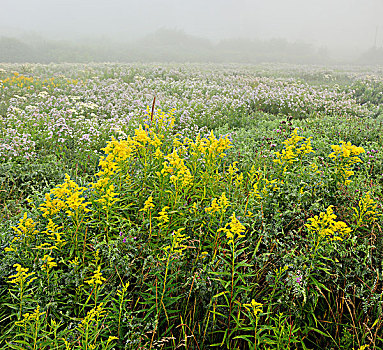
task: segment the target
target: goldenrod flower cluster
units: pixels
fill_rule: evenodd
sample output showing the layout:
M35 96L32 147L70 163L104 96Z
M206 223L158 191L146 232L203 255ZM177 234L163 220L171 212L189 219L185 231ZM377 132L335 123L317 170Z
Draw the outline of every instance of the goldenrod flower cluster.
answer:
M122 281L122 289L118 289L116 293L119 297L123 297L125 294L130 284L129 280L128 282L124 284Z
M66 174L64 183L55 187L49 193L45 194L45 202L38 207L42 212L44 217L52 216L58 213L62 210L70 217L71 217L81 212L85 213L91 211L86 207L92 203L86 202L84 197L81 197L83 193L87 188L78 186L74 181L70 179L70 175Z
M95 286L100 285L107 280L103 277L101 271L100 273L101 266L99 266L94 272L94 273L91 279L89 280L83 281L91 286Z
M206 151L201 153L208 154L209 156L213 156L217 155L221 158L222 158L226 155L224 151L229 148L231 143L227 137L217 139L213 133L212 131L205 144L204 151Z
M184 244L186 240L190 238L190 237L180 233L184 230L184 228L180 228L172 233L171 241L172 239L172 244L163 248L162 248L165 253L165 257L164 258L160 258L160 260L165 260L169 258L173 258L175 256L181 256L185 253L184 252L188 247L188 246Z
M210 207L205 208L205 212L212 215L217 212L223 213L225 212L227 207L230 206L229 202L226 196L225 192L224 191L219 199L215 198L213 199Z
M9 280L8 283L21 285L20 286L22 287L24 285L28 286L32 281L36 279L36 277L31 278L27 282L27 279L31 276L35 274L34 272L28 273L29 269L30 268L24 268L19 264L14 264L13 267L16 267L17 274L9 276Z
M15 322L16 325L21 326L26 326L26 323L32 321L38 321L40 317L41 316L45 314L45 312L40 312L40 306L37 306L33 313L27 313L23 314L23 319L20 321Z
M224 152L230 145L228 138L216 138L212 132L206 139L198 135L195 141L185 138L181 140L178 136L173 139L171 151L168 143L163 144L164 137L174 125L174 120L172 113L166 114L160 111L152 115L148 109L144 125L137 128L133 137L128 137L124 140L117 140L112 138L104 149L105 154L99 161L100 170L96 175L99 179L94 183L90 183L94 191L94 202L101 203L104 210L113 206L116 201L120 191L116 191L114 187L117 178L120 186L123 181L129 185L132 183L129 176L138 161L146 172L147 166L154 161L158 165L162 164L162 168L156 173L161 182L161 186L173 185L175 190L164 191L173 195L174 205L180 198L179 194L194 185L195 176L202 177L206 182L213 176L215 181L219 181L219 173L210 174L211 170L216 167L215 158L225 156ZM170 208L170 203L168 207L164 207L156 216L160 227L165 225L169 220L166 210ZM142 211L148 212L154 207L152 196L150 202L146 202ZM243 175L235 179L238 183L243 181Z
M169 223L169 217L166 211L166 210L171 209L167 206L164 206L161 211L160 210L159 215L160 216L156 217L159 221L159 225L162 226L164 226L168 221Z
M146 144L150 142L151 142L151 138L149 136L147 131L142 128L142 124L141 126L140 124L138 129L135 129L135 134L133 138L137 143L137 146L141 147L145 147Z
M103 303L101 303L97 306L96 306L89 311L78 327L80 330L84 330L88 328L92 323L93 322L103 316L104 316L105 312L104 308L103 307Z
M273 160L276 163L285 166L297 161L301 160L304 155L313 152L311 145L311 140L301 136L297 134L298 130L296 128L291 135L289 139L283 141L284 149L280 152L274 152L277 158Z
M333 213L333 206L329 206L325 212L321 212L318 217L318 215L308 219L309 223L305 225L311 233L315 234L318 240L318 242L322 240L337 241L342 241L344 237L348 235L352 231L350 227L348 227L346 223L341 221L336 221L337 216Z
M132 137L128 136L126 140L117 140L113 137L102 150L104 151L105 155L100 158L99 165L102 170L95 175L102 177L110 177L116 174L120 171L120 164L123 165L123 163L132 158L140 151L146 152L147 145L151 145L157 148L162 145L161 136L156 134L153 129L143 129L141 125L135 131L135 135Z
M208 138L203 138L199 135L197 136L195 141L188 139L184 140L189 145L190 154L196 156L204 156L208 164L211 164L217 157L222 158L226 155L225 150L231 147L231 141L226 137L217 139L212 131Z
M358 349L356 350L365 350L369 348L371 346L367 345L364 345L362 346ZM352 349L354 350L354 348Z
M357 156L359 155L365 152L365 151L362 147L358 147L353 145L349 142L342 141L340 145L331 145L333 152L328 156L334 160L336 167L336 174L341 176L343 179L343 183L346 185L351 182L349 179L355 173L351 169L354 164L363 161Z
M43 270L47 271L47 272L54 267L58 265L57 264L52 257L48 255L44 255L44 256L42 260L43 264L41 268Z
M193 214L197 214L198 212L198 207L196 202L195 201L189 210L189 212Z
M101 198L97 199L96 202L100 203L102 207L102 209L106 209L105 210L109 208L118 201L118 197L119 193L114 192L115 189L113 184L110 184L109 186L105 188L105 190L101 196Z
M102 179L108 179L98 184L93 187L99 188L108 183L109 177L114 175L120 171L113 155L113 153L110 153L106 156L101 156L99 161L99 165L102 170L95 174ZM123 161L130 156L129 152L132 151L131 147L126 147L128 148L122 147L124 143L114 140L112 137L112 141L109 141L107 147L103 149L106 153L108 150L108 148L116 142L118 142L118 147L114 147L112 151L116 153L118 161Z
M23 218L21 218L17 226L12 226L13 231L14 229L15 236L12 240L9 247L5 247L4 250L5 252L9 252L13 251L16 252L18 248L12 244L23 239L27 241L34 238L36 234L38 234L39 231L35 229L37 224L37 223L33 221L33 219L27 217L27 213L24 213Z
M11 251L17 252L18 248L12 245L16 240L17 242L17 238L15 238L11 241L11 245L9 247L5 247L4 250L6 252L13 252Z
M160 149L164 135L160 134L157 135L153 128L145 127L144 129L141 125L136 129L133 137L128 137L124 140L117 140L113 137L103 149L105 155L100 158L99 163L101 169L96 175L99 179L90 185L95 191L95 197L99 197L94 201L101 204L102 209L109 210L119 199L113 183L113 178L120 173L121 180L123 178L126 183L130 183L129 170L130 162L137 162L137 155L143 158L146 166L146 162L148 158L149 152L155 153L155 158L162 159L164 155ZM182 177L182 185L184 186L190 183L190 172L186 171L184 166L179 166L179 174L171 179L174 182L178 181L178 177ZM156 122L160 121L160 125L164 124L167 117L164 113L160 113L153 117Z
M48 236L48 238L54 242L54 243L50 244L46 242L37 247L39 249L47 249L45 250L59 249L64 245L66 244L66 241L62 239L61 234L59 231L62 227L60 227L53 222L51 218L49 221L45 231L41 232L44 233Z
M229 165L228 172L231 178L235 176L234 175L240 170L237 167L238 162L237 161L233 162L233 163Z
M154 208L155 207L153 203L153 197L151 196L145 201L144 206L144 208L142 209L140 209L140 211L144 211L147 212Z
M33 77L29 77L22 75L21 76L18 72L14 72L12 77L7 78L1 81L3 85L17 86L17 87L21 88L25 86L29 87L34 83L34 79Z
M77 258L79 257L75 257L74 259L68 261L69 263L70 264L74 266L78 266L80 263L79 259Z
M20 238L24 236L25 237L31 237L35 235L40 231L34 229L36 228L37 223L33 221L33 219L27 217L27 213L24 213L23 218L20 219L19 223L16 227L12 225L12 229L13 229L15 234Z
M228 244L234 244L234 242L237 238L241 238L246 236L241 233L245 232L246 228L241 224L237 218L236 217L234 212L230 218L232 220L224 226L226 227L218 229L218 232L223 231L226 233L226 236L228 240Z
M243 304L243 305L247 310L252 312L255 318L258 314L262 312L262 310L263 304L256 302L253 298L251 302L252 303L247 304Z
M149 105L146 110L145 120L145 124L150 125L150 126L153 130L157 132L161 132L165 130L170 130L174 127L175 119L173 115L174 115L175 109L171 109L170 111L166 113L160 109L157 109L153 114L153 116L151 111Z
M181 228L176 231L173 232L172 247L172 252L178 255L181 255L187 248L188 247L184 244L183 244L186 240L190 238L190 237L180 233L185 229L183 228Z
M353 216L354 218L357 222L357 226L360 226L364 224L368 224L377 220L377 217L380 215L377 210L377 204L371 197L370 192L368 192L359 200L357 208L353 207L354 212L355 212Z
M172 153L164 157L166 161L163 164L163 168L161 171L162 174L170 175L170 180L176 187L180 186L182 188L186 188L191 186L193 182L193 177L190 171L186 165L184 161L178 154L178 150L173 150Z
M350 162L356 163L361 161L357 156L365 152L365 151L362 147L358 147L348 142L341 141L341 145L333 145L330 147L334 150L333 151L329 156L331 158L343 159L348 158Z
M239 173L241 174L237 174L234 181L234 184L236 188L240 188L242 187L244 176L243 178L243 173Z
M0 88L5 86L15 88L22 88L33 89L37 84L40 88L45 87L50 88L54 88L60 85L56 82L54 77L47 79L42 80L37 77L29 77L21 74L15 71L12 76L4 79L5 80L0 80ZM64 84L68 83L71 84L77 84L78 80L67 79Z
M159 149L161 148L157 148L154 154L153 155L155 159L160 160L164 158L164 153Z
M270 190L275 191L279 189L278 185L278 181L277 179L269 180L266 176L260 169L256 170L252 167L249 174L250 179L255 182L253 183L252 189L249 194L250 196L254 196L255 198L260 200L268 196Z

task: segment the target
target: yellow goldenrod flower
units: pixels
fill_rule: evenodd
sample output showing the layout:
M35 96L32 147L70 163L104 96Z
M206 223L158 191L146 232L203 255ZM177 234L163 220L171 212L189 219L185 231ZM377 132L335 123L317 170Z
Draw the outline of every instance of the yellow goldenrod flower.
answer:
M162 248L165 254L164 258L160 258L160 260L164 260L172 258L176 256L181 256L185 253L183 252L189 247L183 243L191 237L187 236L184 236L186 235L180 233L185 229L183 227L172 233L171 244Z
M180 233L185 229L183 228L181 228L173 232L173 237L172 242L173 240L172 246L172 250L175 254L180 255L182 254L185 249L187 249L187 245L183 244L185 240L189 239L191 237L186 236L183 234Z
M100 305L96 306L89 311L85 317L81 322L78 327L83 330L88 328L91 327L92 323L97 320L101 317L103 317L105 313L105 311L103 307L103 303L100 303Z
M317 236L317 246L322 239L333 241L337 240L342 241L344 237L351 233L351 228L347 226L347 224L341 221L334 221L337 217L332 210L333 206L329 206L325 212L321 212L318 217L318 215L308 219L309 223L305 225L309 230L309 231Z
M219 199L215 198L213 199L210 207L205 208L205 212L211 214L218 212L224 213L226 210L228 206L230 206L229 202L226 196L225 192L224 191Z
M251 302L252 303L247 304L243 304L243 305L247 310L252 312L255 317L257 317L258 314L262 312L262 310L263 304L256 302L253 298Z
M7 252L15 251L16 253L17 249L18 248L14 248L13 246L8 247L4 248L4 251Z
M361 346L358 350L364 350L369 348L369 345L365 345Z
M221 209L222 210L224 211L225 210L230 206L229 202L226 196L225 192L223 192L221 196L218 200L218 203Z
M160 216L156 217L159 221L159 225L162 226L164 226L168 221L169 223L169 217L166 211L168 209L170 209L170 207L166 206L165 207L164 206L160 212L159 211L159 215Z
M22 326L22 327L26 326L26 323L32 321L38 321L40 317L40 316L45 314L45 312L40 312L40 306L37 306L37 307L32 314L28 313L23 314L23 319L20 321L15 322L15 325Z
M55 245L51 247L57 250L59 246L61 248L64 244L65 246L66 241L62 239L61 234L59 231L62 227L61 225L60 227L53 222L52 219L49 219L48 226L47 224L46 230L42 231L42 233L45 233L49 238L55 242ZM37 248L47 249L47 247L44 248L43 246L48 244L46 243L45 243L40 246Z
M59 249L55 246L51 246L49 243L45 242L35 248L40 249L46 250Z
M135 129L135 135L133 138L133 140L142 144L141 147L144 146L145 146L145 144L151 141L149 136L148 135L147 131L142 129L142 124L141 126L140 124L138 129Z
M358 147L348 142L341 141L341 145L333 145L330 147L334 150L333 151L329 156L331 158L345 158L354 157L359 155L365 152L365 151L362 147ZM360 162L362 160L354 158L353 160L356 162Z
M77 266L79 265L79 261L78 257L76 257L72 260L69 260L69 263L72 265Z
M104 283L102 282L107 280L103 277L101 271L100 273L101 266L99 266L94 272L94 274L90 280L84 281L84 282L89 284L89 285L93 286L102 285L100 284Z
M144 211L147 212L154 208L155 207L153 203L153 197L151 196L145 201L144 206L144 208L142 209L140 209L140 211Z
M120 297L123 297L123 294L124 296L130 284L129 280L128 282L124 284L122 281L122 287L121 291L120 289L118 289L116 294Z
M158 148L157 148L153 156L154 156L155 159L159 160L164 158L164 155L162 151Z
M242 187L243 179L243 173L239 173L241 174L237 174L235 178L234 183L235 187L240 188Z
M214 214L215 212L219 212L221 208L220 207L218 203L216 198L215 197L212 201L211 206L206 208L205 207L205 212L210 214Z
M277 158L273 160L276 163L285 166L297 161L301 160L304 155L313 152L313 150L311 146L311 142L310 138L306 139L306 138L298 135L296 128L292 133L289 139L283 141L284 149L280 152L274 152Z
M231 177L233 177L235 173L239 171L239 170L236 165L239 163L236 161L234 162L229 166L228 173L229 173Z
M162 174L168 174L166 173L172 174L178 169L179 169L185 166L184 164L184 160L183 159L179 157L178 152L177 150L172 150L174 151L170 154L164 157L166 161L163 164L164 167L161 171Z
M92 203L85 201L85 198L81 197L82 194L86 188L78 186L73 180L71 180L68 174L66 174L64 183L57 186L48 193L45 194L45 202L38 207L43 213L43 217L52 216L58 213L63 209L69 217L77 214L79 212L86 212L90 211L86 206Z
M349 142L345 143L343 140L340 145L332 145L331 147L333 151L328 157L333 159L335 164L335 174L341 177L344 185L346 185L352 181L348 179L355 173L351 169L352 165L363 161L357 156L366 151L362 147L358 147L353 145Z
M173 146L174 148L178 148L179 146L183 145L183 142L179 142L181 141L177 138L181 136L181 135L178 134L174 136L173 142Z
M234 242L237 238L241 238L246 236L241 233L245 232L246 228L241 224L237 218L236 217L234 212L230 218L232 220L224 226L226 227L218 229L218 232L223 231L226 233L226 236L228 240L228 244L234 244Z
M58 265L56 264L58 263L54 262L54 258L53 258L48 255L44 255L42 262L44 262L44 263L41 268L42 270L46 270L47 272L52 268Z
M381 215L377 213L377 204L371 197L370 192L368 192L359 200L358 205L358 207L353 207L354 213L353 217L356 221L357 222L357 226L360 226L364 224L368 224L377 220L377 217Z
M30 237L38 233L39 231L34 229L36 228L37 223L35 223L32 219L27 217L27 213L24 213L23 217L24 218L20 219L19 223L16 227L12 225L12 228L17 236L23 236Z
M180 186L183 190L184 189L192 185L193 181L193 175L192 177L190 170L185 166L181 166L177 173L177 180L180 180ZM176 184L176 183L172 181L174 184L175 186Z
M25 284L28 286L33 280L38 279L35 277L31 278L28 282L27 279L31 276L35 274L34 272L28 273L29 269L30 268L24 268L19 264L14 264L13 267L16 267L17 274L9 276L9 280L8 283L23 285Z
M196 202L195 201L189 210L191 214L192 213L194 214L198 212L198 207Z
M115 336L109 336L107 342L108 345L111 341L115 340L118 340L119 338Z
M103 190L105 194L102 195L101 198L100 198L95 201L99 203L102 205L102 209L106 210L110 208L119 200L118 197L119 193L114 192L114 188L115 189L113 184L110 184L107 188Z
M227 137L217 139L212 131L208 138L202 138L198 134L194 142L188 138L183 142L188 145L190 154L195 157L204 156L205 159L208 166L213 163L217 157L222 158L225 156L224 151L229 148L231 143Z
M107 187L108 184L110 179L109 177L102 177L95 183L90 183L90 186L95 189L98 190L100 190L106 187Z

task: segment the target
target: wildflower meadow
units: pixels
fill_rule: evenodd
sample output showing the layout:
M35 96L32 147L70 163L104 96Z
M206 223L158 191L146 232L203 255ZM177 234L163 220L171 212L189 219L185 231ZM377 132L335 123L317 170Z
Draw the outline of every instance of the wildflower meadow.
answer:
M383 243L382 220L383 158L383 71L376 68L325 69L307 66L244 65L66 64L0 64L0 349L199 349L383 349Z

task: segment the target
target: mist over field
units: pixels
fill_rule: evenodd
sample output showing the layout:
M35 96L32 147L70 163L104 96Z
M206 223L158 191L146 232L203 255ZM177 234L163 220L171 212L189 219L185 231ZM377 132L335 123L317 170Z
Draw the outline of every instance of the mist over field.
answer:
M113 0L109 1L93 0L68 1L50 0L0 0L0 61L11 62L35 61L39 62L62 61L159 61L234 62L255 63L269 61L300 63L326 63L349 62L383 63L383 0L292 0L288 1L276 0L267 1L253 0L149 0L133 1Z

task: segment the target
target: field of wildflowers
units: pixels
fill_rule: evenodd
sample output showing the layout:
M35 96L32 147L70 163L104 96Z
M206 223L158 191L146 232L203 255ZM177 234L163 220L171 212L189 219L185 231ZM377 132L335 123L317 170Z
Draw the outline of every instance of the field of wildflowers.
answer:
M290 67L222 65L30 65L2 64L0 70L0 349L320 349L383 349L383 259L382 204L383 172L382 93L383 76L381 70L322 70L317 67Z

